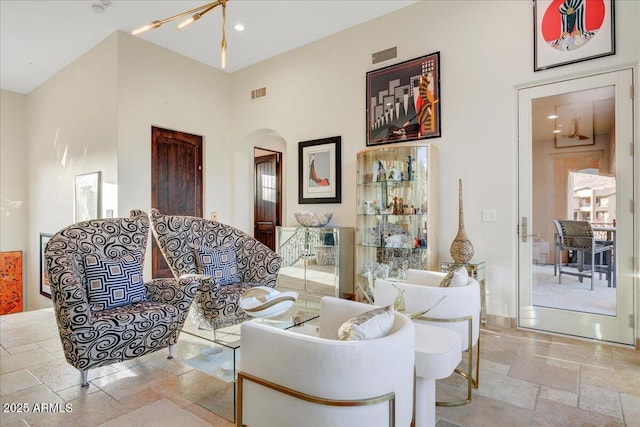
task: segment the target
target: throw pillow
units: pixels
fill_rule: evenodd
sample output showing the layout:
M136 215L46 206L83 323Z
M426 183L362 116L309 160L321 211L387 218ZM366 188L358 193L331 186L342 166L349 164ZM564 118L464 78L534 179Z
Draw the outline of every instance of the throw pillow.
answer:
M453 278L454 272L453 270L450 270L442 279L439 285L439 287L449 287Z
M215 281L221 285L227 285L241 282L237 271L236 256L235 252L231 246L225 245L212 248L204 246L194 248L199 274L209 275L213 277Z
M467 285L468 281L468 273L465 267L461 267L455 270L450 270L443 278L438 287L452 287L463 286Z
M86 255L84 259L85 273L89 303L92 310L98 311L138 302L146 301L146 293L142 276L142 255L139 251L122 255L118 259L103 258L93 255Z
M390 332L394 323L394 310L392 305L375 309L366 312L356 317L349 319L342 324L338 330L337 335L337 339L346 341L372 339L387 336Z

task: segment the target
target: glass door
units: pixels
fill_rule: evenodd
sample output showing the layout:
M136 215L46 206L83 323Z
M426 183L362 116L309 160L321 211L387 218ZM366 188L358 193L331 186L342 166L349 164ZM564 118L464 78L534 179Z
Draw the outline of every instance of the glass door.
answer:
M522 327L627 344L634 343L632 258L634 254L633 241L634 224L631 206L633 198L633 101L629 94L632 83L632 69L624 70L521 89L519 95L519 304L518 325Z

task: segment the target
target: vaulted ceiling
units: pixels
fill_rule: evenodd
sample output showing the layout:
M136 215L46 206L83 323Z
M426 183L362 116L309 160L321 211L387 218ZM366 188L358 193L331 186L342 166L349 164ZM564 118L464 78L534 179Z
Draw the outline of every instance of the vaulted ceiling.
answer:
M198 1L154 0L44 0L0 0L0 88L21 93L29 92L117 30L129 32L148 23L206 4L208 0ZM412 4L417 1L383 0L286 0L282 1L260 0L228 0L226 9L228 50L226 72L232 72ZM177 21L140 35L143 39L214 67L220 68L221 8L217 7L192 25L182 30L176 29ZM241 33L233 28L239 22L246 28Z

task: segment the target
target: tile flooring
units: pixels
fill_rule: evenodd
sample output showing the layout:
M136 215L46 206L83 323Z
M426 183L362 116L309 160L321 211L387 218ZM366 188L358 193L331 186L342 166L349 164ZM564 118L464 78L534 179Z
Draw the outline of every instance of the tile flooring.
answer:
M166 351L161 351L133 360L90 371L90 387L81 389L77 371L65 362L51 308L32 312L0 316L0 399L3 411L0 415L1 426L157 426L205 426L228 427L234 425L193 402L211 398L230 399L228 388L183 362L198 350L193 338L183 333L172 360L166 360ZM485 327L482 331L480 385L470 405L453 408L437 408L438 427L495 426L640 426L640 352L629 348L513 329ZM438 398L445 398L464 391L465 384L457 375L438 382ZM28 413L5 412L4 409L15 409L17 404L29 409ZM56 410L52 413L42 412L47 408Z

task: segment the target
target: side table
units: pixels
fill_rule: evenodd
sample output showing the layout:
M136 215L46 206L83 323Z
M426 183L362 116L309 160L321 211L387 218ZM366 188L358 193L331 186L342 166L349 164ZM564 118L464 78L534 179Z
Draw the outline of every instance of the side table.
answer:
M481 308L480 321L483 326L487 323L486 312L486 286L485 279L486 263L483 261L478 261L473 259L466 263L458 263L454 261L444 261L440 263L440 272L448 272L452 269L456 269L463 266L467 269L469 276L470 276L479 282L481 295Z
M462 359L462 351L460 334L452 330L414 322L416 339L415 344L415 427L434 427L436 415L436 380L446 378L452 374Z

